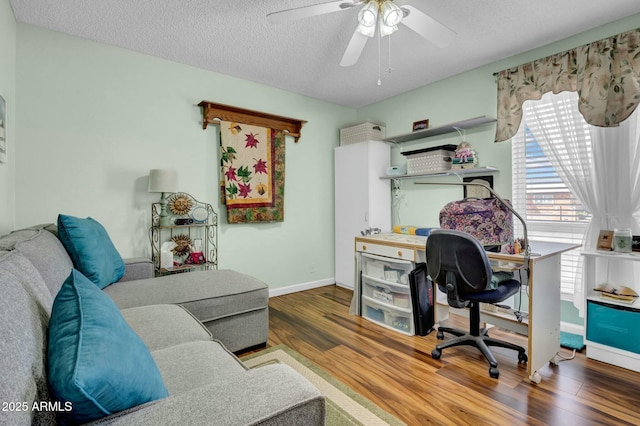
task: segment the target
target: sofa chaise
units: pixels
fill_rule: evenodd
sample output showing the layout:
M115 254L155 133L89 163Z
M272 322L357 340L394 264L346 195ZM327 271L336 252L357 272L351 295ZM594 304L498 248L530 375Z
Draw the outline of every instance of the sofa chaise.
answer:
M59 223L18 230L0 238L0 403L0 425L99 423L128 425L159 424L281 425L324 424L326 401L314 386L288 366L278 364L249 369L232 353L266 344L268 329L268 286L254 278L229 270L201 271L153 278L153 265L146 259L125 260L124 277L101 290L76 269L75 260L61 240ZM120 400L111 405L110 399L132 396L118 388L123 383L138 380L137 375L147 382L149 377L157 375L157 382L152 382L150 392L156 396L122 407ZM97 366L103 370L83 376L85 370L73 370L73 380L64 381L51 379L67 364L76 369L80 363L89 371ZM82 402L72 403L59 396L59 385L80 388ZM110 388L100 374L111 374L122 367L124 376L114 381L116 388ZM103 411L87 417L75 414L84 403ZM73 323L60 312L63 304L77 310ZM112 327L133 330L126 338L110 335ZM107 389L106 395L85 395L93 384ZM58 362L64 351L78 357L71 362ZM127 361L130 352L139 347L142 358ZM82 352L92 339L99 345L91 352ZM68 333L72 323L81 337ZM91 374L98 374L97 384L91 383Z

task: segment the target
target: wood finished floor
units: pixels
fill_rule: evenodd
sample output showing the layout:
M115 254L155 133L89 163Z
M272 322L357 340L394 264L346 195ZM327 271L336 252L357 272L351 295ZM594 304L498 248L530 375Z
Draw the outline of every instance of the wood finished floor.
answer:
M640 374L586 358L584 354L578 353L574 360L560 362L558 366L545 366L540 373L544 379L537 386L528 380L526 366L518 365L516 352L493 348L501 370L499 379L490 379L486 362L472 347L459 347L443 351L441 360L433 360L430 354L437 342L435 332L423 337L402 335L376 325L362 318L348 314L352 292L336 285L270 298L270 330L268 346L285 344L314 362L339 380L409 425L441 424L446 425L615 425L640 425ZM526 346L525 338L508 332L494 331L493 336ZM466 320L454 321L446 324L465 328Z

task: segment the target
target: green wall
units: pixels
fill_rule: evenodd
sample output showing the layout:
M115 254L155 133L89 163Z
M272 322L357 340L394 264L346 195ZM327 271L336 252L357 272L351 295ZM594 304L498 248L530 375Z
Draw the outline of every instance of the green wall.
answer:
M283 223L261 224L227 224L223 213L219 229L219 266L244 272L265 281L271 288L333 283L334 265L333 148L338 145L338 129L356 119L356 111L284 91L110 46L23 24L17 24L17 124L19 144L16 148L16 227L56 221L58 213L95 218L105 226L122 256L150 256L148 231L150 224L150 206L160 195L147 193L147 178L150 168L177 168L180 190L211 204L220 212L218 184L218 131L216 125L203 130L199 101L205 100L307 120L298 143L287 137L286 148L285 218Z
M8 147L7 151L8 159L7 163L0 163L0 236L14 229L15 191L15 155L14 151L15 143L15 79L16 57L16 25L13 13L8 0L0 0L0 94L5 100L7 104L7 122L5 126Z
M149 256L148 234L150 205L158 196L146 192L148 169L172 167L179 171L179 189L214 205L220 212L225 208L219 204L217 128L201 129L201 111L196 105L202 99L307 120L300 142L287 141L285 222L255 225L228 225L222 216L220 227L220 267L239 270L262 279L274 289L299 288L332 282L334 274L333 249L333 148L338 145L338 128L369 119L386 123L387 135L409 133L413 121L429 118L432 127L481 115L495 116L495 84L493 72L640 26L639 14L568 39L431 84L357 111L262 85L15 22L7 0L0 0L0 53L9 60L0 62L0 90L14 108L9 123L10 149L10 165L0 164L0 231L55 220L58 213L95 217L105 225L123 256ZM404 180L394 207L394 223L435 225L440 206L461 196L462 189L421 187ZM511 196L510 143L493 144L494 124L467 132L465 139L476 147L482 164L499 167L495 177L496 189L505 196ZM457 134L405 144L392 150L394 164L403 161L399 151L461 141Z
M413 121L430 119L430 128L483 115L496 117L496 85L493 73L514 66L569 49L631 29L640 27L640 18L639 14L510 58L451 77L361 109L357 112L360 120L371 120L386 123L387 136L410 133ZM462 188L452 187L419 186L410 181L403 181L394 209L394 224L426 226L436 226L438 222L437 212L445 203L462 196ZM466 140L476 148L481 165L496 166L500 171L493 176L497 192L506 197L511 197L511 151L510 142L494 143L495 125L492 124L466 132ZM445 144L459 144L461 137L457 133L406 143L392 149L393 164L403 164L405 160L399 152ZM437 178L442 181L453 180L458 178Z
M497 108L496 99L496 83L492 73L636 28L640 28L640 15L635 15L624 19L531 51L431 84L359 110L358 114L359 120L372 120L386 124L387 136L410 133L413 121L428 119L433 127L483 115L495 117ZM438 226L438 211L448 202L462 197L462 188L415 185L412 180L403 180L400 189L394 195L393 220L395 224L426 226ZM476 148L481 165L496 166L500 171L494 174L495 190L504 197L511 197L511 142L494 143L495 125L491 124L466 132L465 139ZM403 164L406 159L399 152L445 144L459 144L461 137L456 133L407 143L392 148L392 162L397 165ZM584 320L578 316L577 310L570 301L562 301L562 321L582 326ZM430 179L435 182L460 181L454 177Z

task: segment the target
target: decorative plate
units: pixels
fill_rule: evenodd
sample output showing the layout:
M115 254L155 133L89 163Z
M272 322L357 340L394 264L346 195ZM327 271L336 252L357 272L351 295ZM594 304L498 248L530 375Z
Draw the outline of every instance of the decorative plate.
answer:
M188 214L193 207L194 204L190 196L184 193L173 193L168 199L168 207L172 214L177 215L184 215Z
M205 208L201 206L199 206L194 209L193 210L191 214L193 220L197 223L205 223L208 218L209 214Z
M186 255L190 253L191 249L192 242L189 236L184 234L180 234L172 237L173 242L177 244L172 250L174 254L178 256L182 256Z

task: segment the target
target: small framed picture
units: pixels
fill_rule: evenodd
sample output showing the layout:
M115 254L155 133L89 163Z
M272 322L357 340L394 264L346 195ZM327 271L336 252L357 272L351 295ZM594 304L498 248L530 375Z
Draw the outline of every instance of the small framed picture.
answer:
M597 246L598 251L599 250L612 250L613 238L613 231L611 230L601 230L599 234Z
M413 123L413 132L427 129L429 124L429 119L424 119L426 120L417 121Z
M640 236L636 235L635 235L633 236L632 237L632 251L636 252L640 252Z

